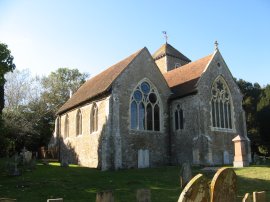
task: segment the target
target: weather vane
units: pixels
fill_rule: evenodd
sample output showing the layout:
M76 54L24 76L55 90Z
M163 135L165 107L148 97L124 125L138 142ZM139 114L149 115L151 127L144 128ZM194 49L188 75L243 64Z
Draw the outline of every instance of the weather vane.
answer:
M217 41L216 40L214 44L215 46L215 50L218 50L218 45L219 45Z
M162 31L163 34L166 41L166 45L167 44L168 38L167 32L166 31Z

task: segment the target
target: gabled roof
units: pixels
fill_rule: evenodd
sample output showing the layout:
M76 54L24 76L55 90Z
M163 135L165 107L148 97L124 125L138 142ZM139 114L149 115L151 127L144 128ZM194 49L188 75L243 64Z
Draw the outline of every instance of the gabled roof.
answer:
M72 108L76 107L76 106L104 93L109 91L113 83L117 78L123 71L145 48L144 48L131 55L123 60L112 66L107 69L94 77L85 82L72 96L58 111L57 114L60 114Z
M198 80L199 80L208 64L212 58L213 54L212 54L193 62L187 64L163 74L169 86L174 94L173 94L172 98L179 97L181 97L195 92L196 90Z
M184 55L169 44L167 43L163 44L152 56L154 59L155 60L156 60L163 57L167 55L168 56L175 57L187 62L191 62L191 60Z

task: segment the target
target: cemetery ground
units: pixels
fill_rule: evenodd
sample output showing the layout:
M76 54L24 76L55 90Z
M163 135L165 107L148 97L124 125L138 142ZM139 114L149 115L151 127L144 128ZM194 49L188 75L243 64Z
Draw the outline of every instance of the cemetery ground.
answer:
M64 198L64 201L95 201L96 193L100 191L112 190L116 202L136 202L136 189L147 188L151 190L151 197L153 202L176 202L178 199L182 190L180 187L179 175L181 167L171 166L157 168L139 169L134 169L114 171L100 171L96 169L87 168L70 165L68 168L60 167L59 163L50 163L47 165L38 162L35 168L31 171L24 170L20 176L8 176L5 169L6 159L0 159L0 197L16 198L19 202L34 202L45 201L49 198ZM241 201L245 193L256 191L266 191L268 201L270 201L270 166L269 165L254 165L244 168L235 169L237 176L238 201ZM192 173L194 177L198 173L204 174L210 181L216 171L201 171L202 167L192 167Z

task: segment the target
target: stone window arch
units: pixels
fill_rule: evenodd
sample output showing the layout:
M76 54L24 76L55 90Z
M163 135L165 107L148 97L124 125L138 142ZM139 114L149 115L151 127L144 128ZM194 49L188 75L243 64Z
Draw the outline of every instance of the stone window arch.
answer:
M174 118L175 130L179 130L184 128L184 121L183 110L180 106L179 103L176 107L176 109L174 111Z
M218 129L233 129L233 106L232 99L230 91L226 82L222 76L218 76L213 83L211 90L211 96L212 94L211 101L211 117L212 127Z
M90 133L92 133L98 130L98 108L96 103L93 103L90 116Z
M80 108L77 112L76 117L76 134L77 136L82 134L82 114Z
M157 90L149 81L145 80L143 80L138 84L132 93L130 101L130 128L135 130L148 131L160 131L161 129L161 117L160 119L162 107L161 106L161 102L158 91Z
M64 127L64 136L65 138L69 137L69 118L68 113L65 117L65 121L64 124L65 122Z

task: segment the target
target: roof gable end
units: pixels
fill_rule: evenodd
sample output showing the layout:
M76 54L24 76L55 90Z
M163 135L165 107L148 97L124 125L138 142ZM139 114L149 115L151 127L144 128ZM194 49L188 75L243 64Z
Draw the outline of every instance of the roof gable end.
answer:
M200 78L206 69L213 57L213 54L210 54L210 55L195 61L187 64L183 66L170 71L164 74L164 76L169 86L172 90L174 94L172 97L181 97L189 94L194 92L196 90L197 84Z

